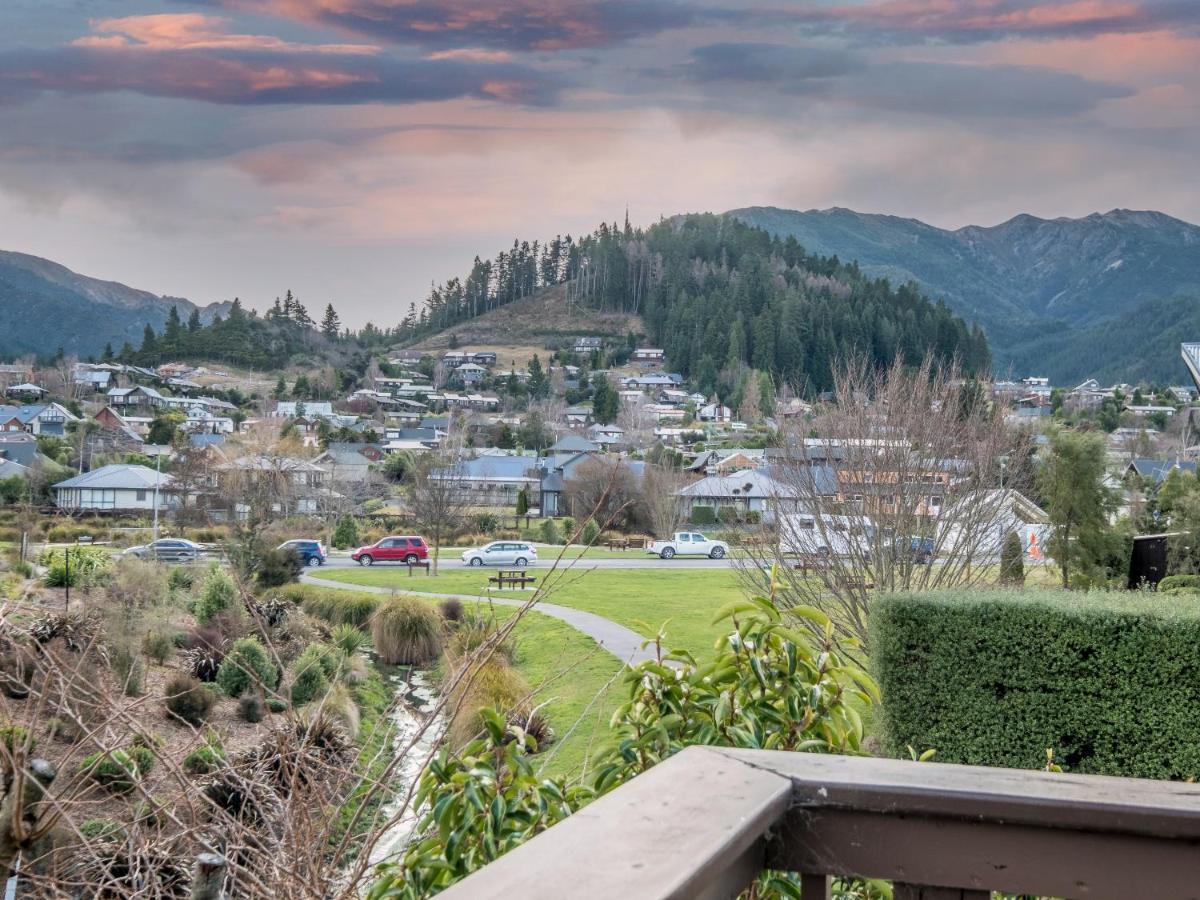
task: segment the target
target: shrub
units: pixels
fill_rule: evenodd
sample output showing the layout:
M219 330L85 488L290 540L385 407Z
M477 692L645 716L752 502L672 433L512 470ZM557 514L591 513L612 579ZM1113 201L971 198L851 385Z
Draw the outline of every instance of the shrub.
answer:
M337 549L347 549L356 548L360 543L359 532L355 518L349 515L344 515L338 521L331 539L332 546Z
M123 794L132 791L139 780L147 775L153 768L155 760L153 752L148 748L140 746L131 746L125 749L118 749L106 754L101 752L85 757L80 764L80 773L107 791L114 794Z
M761 512L757 510L749 510L744 515L744 520L746 524L753 525L761 524L762 519L761 516Z
M1023 585L1025 580L1024 565L1024 552L1020 537L1014 532L1009 532L1002 547L1000 563L1000 583L1010 585Z
M299 707L324 696L329 688L329 681L322 664L322 659L326 654L317 645L311 645L294 661L292 669L292 681L289 694L293 707Z
M201 593L195 604L194 613L201 625L207 624L220 613L235 608L238 602L238 594L236 586L229 574L214 562L206 576Z
M10 757L20 748L24 748L28 740L28 749L31 753L36 747L37 743L36 739L30 739L28 730L23 727L14 725L0 726L0 744Z
M278 672L267 651L258 640L252 637L246 637L235 642L221 664L217 677L216 683L227 696L238 697L251 687L259 685L272 690L278 685Z
M694 506L692 508L689 520L691 524L699 526L710 525L715 524L717 520L714 508L709 506Z
M540 539L543 543L551 545L556 545L561 543L561 538L557 524L554 519L548 518L543 521L540 527L539 532Z
M301 607L306 614L322 619L332 624L350 624L361 628L367 625L380 604L381 600L366 594L356 594L330 589L305 590L300 599Z
M366 641L366 637L360 629L350 624L342 624L334 627L331 634L330 641L331 645L347 657L352 656L359 651Z
M78 587L95 584L111 566L112 558L108 552L98 547L75 546L67 548L46 550L40 561L47 569L43 583L48 587Z
M600 529L597 523L593 519L589 519L582 529L581 540L585 546L590 546L594 545L600 533Z
M168 576L168 588L177 591L189 591L195 587L195 576L193 570L187 567L179 566L171 569Z
M132 650L125 646L117 646L111 652L111 662L113 673L119 685L126 696L136 697L142 694L145 669L144 663Z
M200 681L207 683L213 682L217 679L224 656L220 651L202 647L196 647L183 652L181 659L181 665L184 671Z
M463 620L464 610L461 600L450 598L442 601L439 605L439 611L443 619L449 623L457 623Z
M331 719L344 730L347 736L353 740L358 736L361 724L361 715L358 705L348 689L343 685L337 685L330 689L322 701L321 706L321 714Z
M288 708L286 701L276 697L271 697L266 700L266 707L271 713L278 714L285 712Z
M491 535L497 532L501 526L498 517L492 513L480 513L474 517L473 523L473 527L475 531L485 535ZM518 515L525 515L518 508Z
M877 599L871 618L871 656L883 690L881 722L886 753L904 756L907 747L936 748L938 761L1019 768L1038 767L1049 747L1068 771L1179 780L1200 774L1200 682L1181 675L1200 665L1200 610L1152 593L1126 593L994 590L892 595Z
M1200 575L1188 574L1166 576L1158 583L1158 591L1175 594L1200 592Z
M266 705L262 696L257 693L247 693L240 698L238 704L238 718L251 724L261 722L266 716Z
M442 628L441 619L434 607L416 598L403 597L392 599L381 605L372 620L372 632L375 651L385 663L395 665L425 665L434 661L440 652Z
M174 646L173 634L163 629L153 629L144 636L142 644L142 652L158 665L163 665L170 656Z
M481 715L482 709L495 710L504 715L520 716L522 705L530 694L529 685L518 672L500 660L492 659L482 665L469 683L462 683L451 693L450 700L451 717L448 732L452 746L462 746L484 731L484 723Z
M724 526L728 527L736 525L738 521L738 512L736 508L732 506L721 506L718 511L718 521Z
M196 726L206 721L216 701L216 696L212 690L196 678L180 673L171 678L165 686L165 705L170 716L185 723Z
M255 580L260 586L268 588L277 587L296 581L304 567L304 563L300 555L291 549L272 549L261 555L255 576Z
M212 773L218 770L226 760L227 754L217 734L210 730L205 736L202 744L190 752L183 761L183 769L190 774L203 775Z

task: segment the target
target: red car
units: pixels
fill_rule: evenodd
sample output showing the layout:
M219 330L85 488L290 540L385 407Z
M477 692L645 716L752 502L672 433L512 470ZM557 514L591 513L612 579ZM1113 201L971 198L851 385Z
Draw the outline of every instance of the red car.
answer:
M428 546L423 538L411 536L389 536L380 540L373 545L358 548L352 552L351 558L362 566L370 566L377 562L402 562L408 564L426 560L429 554Z

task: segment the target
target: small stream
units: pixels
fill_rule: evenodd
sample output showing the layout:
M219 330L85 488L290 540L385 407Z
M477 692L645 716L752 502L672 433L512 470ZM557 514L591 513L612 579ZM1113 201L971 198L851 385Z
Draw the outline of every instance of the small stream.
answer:
M394 743L399 751L407 746L426 722L439 697L431 673L423 670L385 664L374 658L373 663L384 679L395 691L397 699L390 717L396 729ZM443 724L436 720L400 762L393 777L393 799L383 806L381 818L387 821L400 809L411 786L417 780L437 741ZM418 820L415 809L410 808L375 844L369 859L372 865L397 859L403 854Z

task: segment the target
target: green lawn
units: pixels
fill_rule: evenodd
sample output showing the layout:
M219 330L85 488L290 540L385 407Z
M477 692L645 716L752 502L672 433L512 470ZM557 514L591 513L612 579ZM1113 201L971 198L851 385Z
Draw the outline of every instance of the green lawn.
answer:
M544 598L547 602L590 611L623 625L649 638L665 623L669 646L685 649L702 658L709 656L721 629L713 625L713 616L723 605L745 595L735 572L728 569L683 569L639 570L589 569L579 566L549 574L547 569L532 569L541 582L550 575ZM390 588L407 593L424 592L481 595L486 587L489 570L448 570L435 578L422 575L409 576L406 570L374 568L320 572L319 579L359 585ZM521 592L507 591L497 596L522 597Z

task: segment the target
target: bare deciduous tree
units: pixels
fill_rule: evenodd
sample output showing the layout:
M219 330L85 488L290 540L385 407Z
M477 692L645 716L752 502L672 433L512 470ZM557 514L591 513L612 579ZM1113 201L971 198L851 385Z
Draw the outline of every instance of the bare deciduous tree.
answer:
M581 464L566 482L565 499L572 515L581 522L592 516L602 529L625 525L633 518L639 496L637 481L632 471L622 458L609 456L594 456Z
M670 539L685 519L685 510L678 493L692 480L678 465L647 463L645 467L640 500L642 513L649 529L657 539Z
M437 450L419 455L408 487L410 506L416 520L429 537L432 545L431 572L436 575L438 571L438 557L441 546L462 522L471 505L471 496L464 477L464 465L460 447L456 441L446 441Z
M751 544L740 568L743 579L761 590L774 571L780 597L787 604L811 606L824 611L842 631L866 645L868 612L876 591L923 590L963 586L994 579L1002 541L1008 532L1014 491L1027 485L1021 434L1010 429L977 389L954 368L937 369L928 360L914 372L899 364L877 372L856 361L837 372L834 402L820 410L815 420L785 427L781 456L771 470L776 486L772 503L777 514L776 539Z

